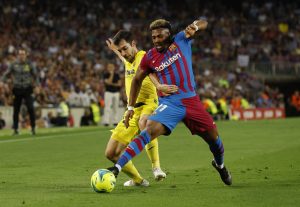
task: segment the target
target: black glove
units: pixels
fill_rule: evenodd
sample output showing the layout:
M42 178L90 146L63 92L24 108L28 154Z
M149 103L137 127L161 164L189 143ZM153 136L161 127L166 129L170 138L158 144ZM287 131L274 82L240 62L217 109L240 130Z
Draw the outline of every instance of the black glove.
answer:
M107 170L111 171L111 172L115 175L116 179L119 173L119 169L115 166L107 168Z

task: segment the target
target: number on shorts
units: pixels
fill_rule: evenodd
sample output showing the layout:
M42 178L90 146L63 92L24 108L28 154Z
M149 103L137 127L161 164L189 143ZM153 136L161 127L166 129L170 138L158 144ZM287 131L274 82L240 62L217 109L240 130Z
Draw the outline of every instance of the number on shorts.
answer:
M160 104L156 110L154 111L158 111L161 112L167 108L168 106L164 104Z

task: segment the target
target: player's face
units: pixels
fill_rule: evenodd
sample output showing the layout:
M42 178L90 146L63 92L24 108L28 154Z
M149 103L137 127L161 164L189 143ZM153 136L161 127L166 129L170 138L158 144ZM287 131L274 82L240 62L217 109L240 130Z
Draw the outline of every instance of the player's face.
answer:
M19 50L18 52L18 56L21 61L25 61L27 57L26 51L24 50Z
M170 44L170 31L168 29L162 28L158 28L160 29L156 29L152 30L152 41L156 49L160 52L161 52L168 48Z
M122 39L118 45L117 44L118 50L121 54L128 62L132 62L133 61L135 56L134 49L133 45L129 43L125 40L123 38L123 41Z

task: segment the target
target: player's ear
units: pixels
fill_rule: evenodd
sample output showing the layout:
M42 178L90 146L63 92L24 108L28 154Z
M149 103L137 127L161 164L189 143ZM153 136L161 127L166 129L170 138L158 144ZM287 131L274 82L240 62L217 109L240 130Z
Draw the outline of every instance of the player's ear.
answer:
M134 40L132 40L131 45L132 47L136 47L136 41Z

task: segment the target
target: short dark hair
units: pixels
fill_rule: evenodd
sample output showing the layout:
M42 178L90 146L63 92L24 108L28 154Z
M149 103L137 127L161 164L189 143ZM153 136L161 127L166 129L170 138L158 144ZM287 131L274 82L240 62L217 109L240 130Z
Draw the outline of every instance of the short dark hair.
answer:
M172 31L172 27L169 21L168 21L164 19L158 19L154 21L150 24L149 30L150 28L150 31L161 28L165 28L169 29L170 33Z
M113 38L113 40L114 44L118 45L120 42L120 41L124 39L126 41L130 43L133 41L133 36L131 32L124 30L120 30Z

